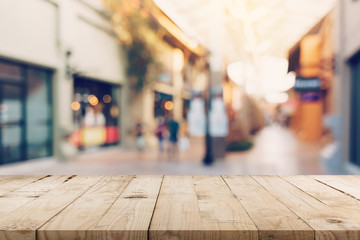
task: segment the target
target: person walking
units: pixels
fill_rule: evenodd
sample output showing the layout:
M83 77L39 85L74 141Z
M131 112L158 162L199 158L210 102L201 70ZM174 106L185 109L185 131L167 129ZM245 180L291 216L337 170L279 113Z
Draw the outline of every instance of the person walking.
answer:
M158 123L155 134L158 140L159 147L159 151L161 154L164 150L164 141L165 133L167 129L164 118L163 117L159 117L158 119Z
M144 147L144 143L143 132L142 125L139 121L136 125L135 129L136 139L136 146L137 150L142 151Z
M169 153L173 156L177 153L178 149L178 139L179 123L172 118L174 117L170 117L170 120L168 121L169 137Z

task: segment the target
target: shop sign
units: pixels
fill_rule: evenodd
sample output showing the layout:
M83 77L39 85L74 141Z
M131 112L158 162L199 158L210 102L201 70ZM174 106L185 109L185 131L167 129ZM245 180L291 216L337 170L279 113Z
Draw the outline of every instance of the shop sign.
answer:
M320 100L320 96L319 92L315 91L311 91L307 92L303 92L301 95L301 101L304 102L316 102Z
M321 83L319 78L296 78L296 80L295 84L294 89L298 91L316 90L320 90Z

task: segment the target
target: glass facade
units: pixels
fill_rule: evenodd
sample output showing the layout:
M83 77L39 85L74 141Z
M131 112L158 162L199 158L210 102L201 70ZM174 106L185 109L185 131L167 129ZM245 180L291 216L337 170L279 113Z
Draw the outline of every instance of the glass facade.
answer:
M52 72L49 70L22 64L1 60L0 63L0 164L2 164L19 161L32 158L46 157L52 155L52 111L51 88L51 82Z
M350 161L356 165L360 166L360 127L360 70L360 51L350 60L350 65L352 74L351 87L351 123L350 130L351 128L350 135Z

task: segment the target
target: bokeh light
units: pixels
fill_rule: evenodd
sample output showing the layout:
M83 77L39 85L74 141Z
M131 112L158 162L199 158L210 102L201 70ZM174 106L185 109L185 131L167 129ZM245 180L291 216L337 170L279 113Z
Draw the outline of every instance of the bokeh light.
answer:
M172 101L167 101L166 103L165 101L164 108L169 111L173 109L174 107L174 105Z
M78 111L80 108L81 107L79 102L75 101L74 100L71 104L71 109L75 111Z
M97 105L99 101L97 97L94 95L89 95L88 98L88 103L89 101L90 105L95 106Z
M103 96L103 102L106 103L110 103L112 100L111 96L107 94Z

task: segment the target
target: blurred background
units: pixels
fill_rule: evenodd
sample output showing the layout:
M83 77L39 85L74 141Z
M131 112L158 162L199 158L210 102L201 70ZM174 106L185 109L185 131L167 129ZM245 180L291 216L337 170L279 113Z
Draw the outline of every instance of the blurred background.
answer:
M223 0L28 0L2 0L0 4L0 174L355 174L360 173L360 0Z

